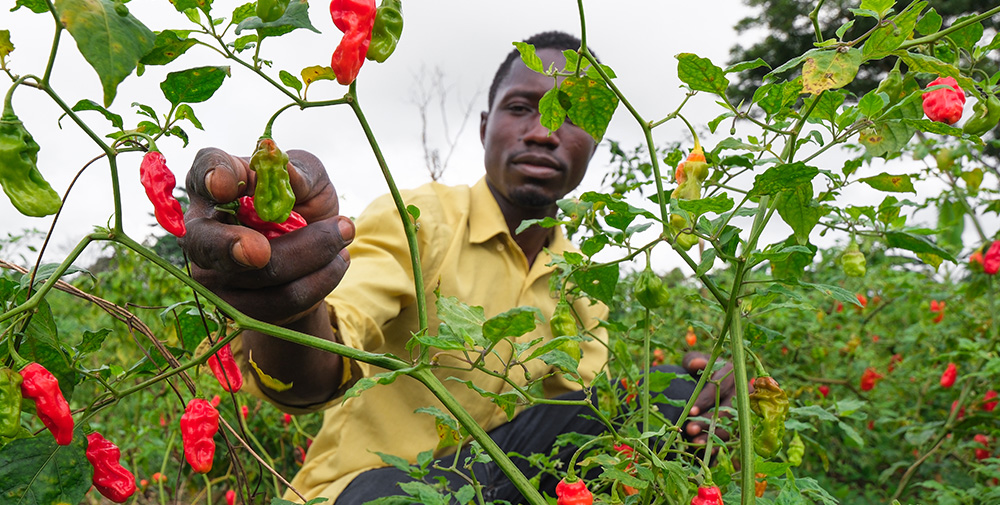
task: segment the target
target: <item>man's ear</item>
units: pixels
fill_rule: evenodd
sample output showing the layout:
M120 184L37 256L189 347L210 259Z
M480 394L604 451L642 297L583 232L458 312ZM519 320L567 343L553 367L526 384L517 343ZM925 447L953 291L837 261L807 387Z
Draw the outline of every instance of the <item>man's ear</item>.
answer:
M482 111L480 121L480 136L481 142L485 147L485 135L487 124L488 119L489 111Z

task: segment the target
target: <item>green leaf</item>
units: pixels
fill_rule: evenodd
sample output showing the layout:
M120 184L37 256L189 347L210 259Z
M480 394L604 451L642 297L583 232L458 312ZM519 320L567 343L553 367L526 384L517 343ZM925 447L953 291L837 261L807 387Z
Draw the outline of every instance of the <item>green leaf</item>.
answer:
M0 62L3 62L4 60L15 48L10 39L10 30L0 30Z
M255 16L256 8L255 2L251 2L239 6L234 9L231 16L231 23L238 25L241 22L251 17Z
M916 193L909 175L892 175L883 172L879 175L860 179L859 180L867 184L877 190L888 192L901 192Z
M495 343L506 337L519 337L535 329L537 320L541 320L542 316L540 310L534 307L517 307L486 320L482 329L483 335L490 341Z
M528 68L536 72L541 73L545 73L544 65L541 59L535 52L535 47L531 44L520 42L513 42L513 44L519 52L521 59Z
M770 259L772 272L772 276L777 279L796 279L801 277L807 267L812 264L812 261L818 248L811 244L804 245L810 252L804 252L799 249L789 255L784 260L777 257ZM799 247L795 235L789 237L782 243L787 249L793 247Z
M800 246L809 243L809 236L814 227L818 224L820 218L828 212L825 208L819 205L813 198L813 188L809 182L798 186L792 190L783 192L778 203L777 210L782 219L792 228L795 237Z
M837 286L821 284L814 284L799 280L798 282L803 286L810 287L840 302L861 307L856 294L856 293L847 290Z
M619 265L616 263L574 271L572 275L573 279L586 294L610 306L613 305L613 300L615 288L619 278Z
M815 95L829 89L838 89L853 81L863 60L861 52L853 47L843 52L839 50L830 50L815 54L805 60L802 71L803 85L803 91Z
M508 420L513 418L518 402L524 399L513 391L508 391L500 394L481 388L471 381L458 379L452 376L447 379L456 381L464 384L470 389L475 391L483 397L488 399L503 410L507 416Z
M260 38L269 37L276 37L298 29L306 29L318 33L322 33L311 24L308 12L308 2L304 0L292 0L282 17L272 22L264 22L258 17L254 16L246 19L238 24L235 32L238 36L243 30L256 30Z
M551 132L556 131L564 123L567 112L562 103L569 102L569 96L558 88L552 88L543 95L539 102L540 123Z
M279 73L279 77L282 83L298 91L302 91L302 82L296 77L290 73L282 69Z
M691 53L682 53L675 56L678 60L678 78L693 90L709 92L724 97L730 84L723 70L713 64L709 59L700 57Z
M876 93L875 91L871 91L864 96L858 103L858 111L864 116L870 118L878 116L885 107L889 104L889 100L884 93Z
M441 324L439 328L439 336L452 335L469 345L476 345L485 346L483 335L483 325L486 320L483 307L471 306L461 302L455 297L439 297L436 302L437 314Z
M233 42L228 45L231 47L233 47L236 52L241 52L248 49L255 47L259 37L255 34L252 34L239 37Z
M754 59L756 60L739 62L729 66L725 69L725 73L736 73L763 67L771 68L762 58Z
M110 106L116 95L118 86L136 67L141 58L154 47L155 35L132 15L121 16L115 10L114 4L108 0L57 0L55 5L62 25L67 29L76 41L80 52L97 73L101 81L104 95L104 107Z
M85 494L91 486L93 468L85 458L86 438L81 431L77 430L71 443L66 446L59 446L46 430L37 437L12 440L0 450L0 501L5 503L29 505L46 505L64 503L83 503Z
M958 47L967 51L971 52L974 45L982 39L984 32L984 28L982 22L974 22L952 33L948 36L955 42ZM958 24L965 20L974 17L976 14L970 14L956 19L953 24Z
M364 391L378 385L385 385L393 383L397 377L406 373L409 369L378 373L372 376L362 378L344 393L342 400L343 402L350 398L359 396Z
M43 0L17 0L15 6L11 9L11 12L15 11L22 7L26 7L33 12L39 14L49 12L48 4Z
M965 90L973 90L976 82L962 74L958 68L933 57L906 51L898 51L892 54L897 54L909 68L909 72L923 72L932 73L941 76L954 77L961 88Z
M713 197L694 200L678 200L678 207L690 213L699 215L711 212L719 214L729 211L734 207L734 200L724 193Z
M956 261L954 257L947 251L924 237L905 232L897 231L888 231L886 234L886 242L889 247L900 248L916 253L927 253L934 254L952 262Z
M156 34L154 46L147 54L140 59L140 63L147 65L165 65L171 62L181 55L185 53L188 49L196 44L196 40L182 36L180 32L172 30L164 30Z
M964 134L961 128L954 127L940 122L932 121L928 119L907 119L902 121L907 125L928 133L953 136L953 137L962 138Z
M567 111L567 115L573 123L591 135L596 142L600 142L617 107L619 99L604 81L585 77L578 78L570 76L564 79L560 86L560 90L566 94L571 105Z
M174 114L176 119L185 119L191 122L193 126L200 130L204 130L202 123L198 119L195 115L193 110L188 104L181 104L176 109Z
M903 11L880 26L872 33L862 48L863 55L865 60L877 60L887 56L911 36L921 11L927 6L927 1L917 0L908 5Z
M226 77L230 75L230 67L226 66L219 67L213 66L207 66L169 73L166 78L160 85L164 95L170 103L176 106L181 103L196 103L208 100L219 88Z
M895 0L862 0L861 5L858 7L861 9L873 11L881 18L885 16L893 6L895 4Z
M79 356L83 356L99 350L106 337L111 333L111 330L107 328L103 328L95 332L87 330L83 331L83 336L81 344L77 346L76 351Z
M803 184L809 183L820 171L815 167L809 166L802 162L774 166L755 177L754 185L749 194L753 196L776 194L781 191L794 189Z
M924 35L929 35L938 31L939 31L942 25L943 21L942 17L938 14L934 8L931 8L918 22L916 25L917 32Z
M110 121L115 128L122 129L123 127L123 121L121 116L110 111L93 101L88 99L83 99L76 103L72 108L73 111L78 112L89 110L100 112L104 117Z
M311 66L303 69L300 73L302 79L307 87L314 82L321 80L336 80L336 77L331 67L327 66Z
M212 0L170 0L178 12L183 12L190 9L198 9L208 14L211 8Z

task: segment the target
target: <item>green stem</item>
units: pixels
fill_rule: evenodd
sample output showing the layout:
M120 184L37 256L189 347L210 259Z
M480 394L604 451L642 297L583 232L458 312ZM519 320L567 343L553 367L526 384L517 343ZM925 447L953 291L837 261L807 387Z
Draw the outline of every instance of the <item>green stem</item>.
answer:
M425 331L428 326L428 321L425 290L421 267L415 223L408 212L376 139L356 97L355 88L356 83L352 83L349 93L351 107L360 123L372 149L387 184L403 225L410 252L413 275L418 318L418 331Z
M808 16L814 28L817 42L822 44L823 40L822 30L819 24L818 19L819 12L822 6L825 2L825 0L821 0L817 2L815 7Z
M447 409L481 446L521 493L527 502L533 505L546 505L547 503L537 490L514 464L506 454L480 425L450 393L429 368L418 368L409 375L419 381L438 398Z
M970 25L992 17L994 15L1000 13L1000 5L982 14L980 14L957 23L946 29L920 38L909 40L901 44L897 49L904 51L908 50L909 48L936 41L952 33L960 30Z
M746 358L743 339L742 322L737 307L737 303L732 303L727 313L731 320L729 341L733 361L740 443L741 505L753 505L755 501L754 487L755 471L755 461L752 440L752 423L750 413L746 364ZM736 295L744 274L745 263L740 263L737 267L736 279L734 281L734 291L731 300L738 300Z
M53 69L61 36L61 32L63 29L63 25L51 0L44 0L55 22L55 30L48 60L46 65L46 69L41 82L47 86Z

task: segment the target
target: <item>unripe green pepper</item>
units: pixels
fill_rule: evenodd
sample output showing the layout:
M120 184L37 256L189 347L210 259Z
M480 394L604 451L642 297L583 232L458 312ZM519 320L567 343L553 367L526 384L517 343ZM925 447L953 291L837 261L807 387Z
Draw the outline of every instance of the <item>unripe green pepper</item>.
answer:
M271 22L276 21L283 16L291 0L258 0L256 5L255 14L265 22Z
M651 310L664 307L669 303L669 293L661 278L650 269L646 268L638 277L634 286L634 295L637 300L644 307Z
M403 17L401 13L401 0L383 0L377 9L371 38L366 55L367 59L383 63L394 51L400 38L403 27Z
M841 267L845 275L852 277L863 277L866 272L866 259L864 255L860 250L858 244L852 240L852 241L841 258Z
M786 393L781 389L776 381L770 376L761 376L754 380L754 392L749 395L751 410L760 418L753 431L753 444L755 452L763 458L771 458L781 449L785 428L785 419L788 413L789 405Z
M255 207L259 217L265 221L276 223L283 223L288 219L295 204L295 196L291 187L287 167L289 160L288 156L280 150L272 139L263 136L257 144L257 148L250 161L249 168L256 172L257 178L254 194Z
M973 106L973 115L967 120L963 126L963 132L968 134L977 135L983 135L997 126L1000 121L1000 99L995 95L990 95L986 100L981 99Z
M570 336L574 336L578 335L578 328L570 304L564 300L560 300L557 304L551 317L549 322L551 332L553 337ZM578 361L582 356L580 348L577 342L573 341L567 341L558 348Z
M903 82L902 75L899 69L900 60L897 59L895 66L889 73L880 83L876 89L876 93L885 93L889 99L889 106L898 102L903 92Z
M20 420L21 402L22 398L20 387L22 380L21 375L9 368L0 369L0 439L7 439L15 437L18 433L21 427Z
M805 450L805 445L797 431L795 432L791 441L787 449L787 461L793 466L797 466L801 465Z
M62 203L59 195L42 176L37 167L37 156L40 148L13 111L8 94L0 122L0 184L16 209L24 215L38 217L54 214L58 211Z

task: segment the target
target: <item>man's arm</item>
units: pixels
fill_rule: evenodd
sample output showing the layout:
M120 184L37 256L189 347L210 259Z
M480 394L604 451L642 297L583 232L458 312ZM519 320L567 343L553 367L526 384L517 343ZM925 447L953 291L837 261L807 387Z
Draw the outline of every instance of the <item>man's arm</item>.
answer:
M295 210L306 219L308 226L269 241L261 234L249 228L234 224L230 215L215 209L216 205L227 203L253 191L256 179L246 160L215 149L203 149L197 155L186 181L191 202L186 216L187 234L179 241L192 263L192 274L196 279L237 309L249 316L332 341L337 340L323 299L342 279L350 260L345 247L354 237L354 226L350 220L340 215L336 192L321 162L314 156L303 151L289 151L289 177L296 199ZM308 406L328 400L339 388L343 364L340 356L295 344L260 333L247 331L242 334L244 351L263 372L293 387L280 393L260 384L262 391L279 403L294 406Z

